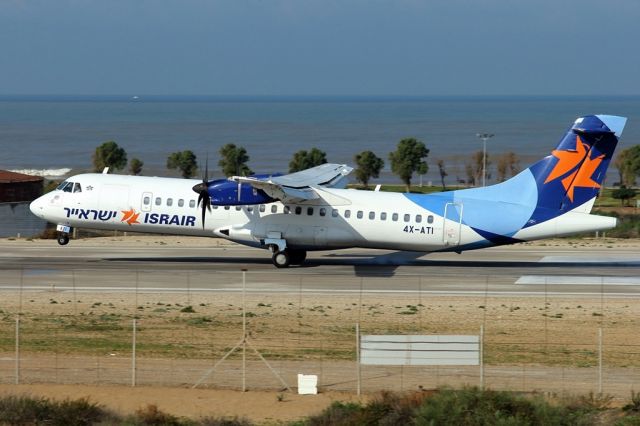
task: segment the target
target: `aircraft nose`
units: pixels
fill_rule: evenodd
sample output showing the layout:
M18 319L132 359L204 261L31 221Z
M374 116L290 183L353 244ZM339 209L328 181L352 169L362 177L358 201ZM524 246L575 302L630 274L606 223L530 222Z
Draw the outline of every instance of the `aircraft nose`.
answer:
M41 196L30 203L29 207L31 212L35 215L39 217L43 217L44 213L43 208L43 201Z

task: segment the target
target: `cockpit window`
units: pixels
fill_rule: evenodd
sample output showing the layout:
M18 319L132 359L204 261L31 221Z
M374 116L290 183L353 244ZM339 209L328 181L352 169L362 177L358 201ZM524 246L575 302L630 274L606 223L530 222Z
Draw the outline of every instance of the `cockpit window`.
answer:
M65 192L80 192L80 189L78 191L74 191L74 183L66 181L61 182L56 189L57 190L61 190ZM75 184L79 186L77 187L80 188L79 184Z
M80 183L75 183L73 188L73 192L76 193L82 192L81 185Z

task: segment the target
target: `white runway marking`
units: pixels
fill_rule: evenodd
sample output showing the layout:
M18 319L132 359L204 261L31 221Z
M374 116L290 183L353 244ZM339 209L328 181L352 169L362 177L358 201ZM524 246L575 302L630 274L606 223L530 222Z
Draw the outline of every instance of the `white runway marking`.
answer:
M559 276L537 275L526 275L520 277L514 284L531 285L542 285L546 284L559 285L599 285L632 286L640 286L640 277L628 277L610 276L606 277L588 276Z
M618 254L614 255L598 255L597 257L591 256L545 256L538 262L551 263L574 263L597 264L601 263L604 264L635 265L640 265L640 256L636 255L629 255Z

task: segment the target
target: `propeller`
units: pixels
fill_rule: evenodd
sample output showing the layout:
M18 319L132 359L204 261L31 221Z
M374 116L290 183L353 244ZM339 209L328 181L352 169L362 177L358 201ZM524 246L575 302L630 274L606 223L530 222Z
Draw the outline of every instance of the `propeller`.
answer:
M208 156L207 156L204 174L203 177L203 181L192 187L193 191L199 194L198 199L198 206L201 206L202 216L202 225L204 230L206 213L207 209L211 213L211 199L208 190Z

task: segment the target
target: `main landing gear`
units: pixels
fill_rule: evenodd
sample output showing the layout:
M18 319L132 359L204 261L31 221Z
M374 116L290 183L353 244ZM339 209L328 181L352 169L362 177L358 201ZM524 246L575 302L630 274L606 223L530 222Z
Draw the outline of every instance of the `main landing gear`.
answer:
M286 268L292 265L300 265L305 261L307 253L306 250L303 250L287 248L285 250L279 251L274 251L272 257L272 261L274 265L278 268Z

